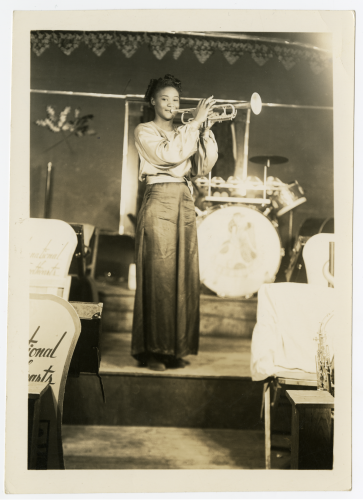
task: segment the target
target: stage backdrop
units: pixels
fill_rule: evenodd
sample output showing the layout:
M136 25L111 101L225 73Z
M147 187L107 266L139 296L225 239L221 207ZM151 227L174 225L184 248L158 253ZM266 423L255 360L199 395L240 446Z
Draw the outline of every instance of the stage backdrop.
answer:
M301 60L289 69L275 56L261 66L246 53L231 65L220 51L216 51L202 64L191 50L186 47L176 61L170 51L158 60L146 45L141 45L131 57L126 57L113 43L99 56L83 43L68 56L52 43L41 55L31 54L31 89L85 92L109 94L144 94L150 78L172 73L183 81L183 97L206 97L213 94L216 98L248 100L253 92L259 92L263 102L325 106L332 106L332 75L330 66L316 74L307 61ZM124 103L122 99L39 94L31 93L31 193L30 200L32 217L43 217L46 167L50 160L54 166L52 193L51 217L71 222L87 222L103 228L118 231L120 206L122 151L124 127ZM296 179L306 191L308 202L294 210L294 231L306 217L333 217L333 112L329 110L318 110L275 108L264 108L260 116L252 116L250 134L250 156L272 154L289 157L289 163L271 168L269 174L288 182ZM62 142L63 136L36 125L35 120L46 118L46 108L51 104L58 114L67 106L71 107L70 116L76 108L80 108L80 115L95 115L89 126L97 133L80 137L72 135ZM280 219L280 230L283 241L287 238L288 214ZM262 179L262 168L249 163L249 175L257 175ZM304 33L304 41L314 43L317 39Z

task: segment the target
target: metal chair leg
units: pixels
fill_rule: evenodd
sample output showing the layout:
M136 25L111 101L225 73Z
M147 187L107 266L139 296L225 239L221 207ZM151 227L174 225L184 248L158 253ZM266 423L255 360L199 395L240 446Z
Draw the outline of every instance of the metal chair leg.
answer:
M271 424L270 391L270 385L269 383L265 391L264 398L265 430L265 469L271 469Z
M278 405L280 400L281 392L281 386L275 379L273 383L274 391L273 399L271 402L271 419L274 420L274 416L275 416Z

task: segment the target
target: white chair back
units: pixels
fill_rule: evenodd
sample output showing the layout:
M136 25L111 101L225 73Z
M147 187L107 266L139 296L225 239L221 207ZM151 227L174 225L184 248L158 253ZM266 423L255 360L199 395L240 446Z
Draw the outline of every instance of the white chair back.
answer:
M329 282L333 282L333 277L329 276L329 242L335 242L335 234L327 233L321 233L311 237L306 243L303 250L303 257L306 269L308 283L325 287L327 287Z
M50 294L30 294L30 322L29 345L29 382L50 382L55 398L61 408L63 404L63 399L65 383L71 358L81 330L80 320L74 308L65 300Z
M28 358L28 381L34 383L45 383L50 385L52 391L47 393L48 397L44 399L40 412L40 420L49 424L46 441L46 461L48 469L63 469L64 465L61 428L65 387L68 372L73 353L81 331L81 325L80 320L74 308L66 300L51 294L30 294L30 308Z
M35 293L51 293L68 300L70 287L71 278L68 274L72 258L77 245L77 237L72 227L64 221L49 219L38 219L32 218L25 222L29 225L30 249L30 261L29 265L30 281L30 292Z

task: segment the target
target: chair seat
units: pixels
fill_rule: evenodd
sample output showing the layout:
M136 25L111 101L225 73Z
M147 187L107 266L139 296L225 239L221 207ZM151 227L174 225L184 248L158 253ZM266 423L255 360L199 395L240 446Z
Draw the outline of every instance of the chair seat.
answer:
M274 377L278 383L286 385L309 386L317 386L317 375L312 373L304 372L299 373L299 372L295 373L289 372L277 372Z

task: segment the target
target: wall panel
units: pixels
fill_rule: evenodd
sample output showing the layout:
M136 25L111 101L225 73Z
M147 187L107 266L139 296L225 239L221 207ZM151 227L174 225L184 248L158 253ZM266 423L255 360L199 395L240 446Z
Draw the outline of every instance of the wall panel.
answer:
M73 96L31 94L31 114L30 137L31 150L30 171L31 181L30 212L32 217L42 217L44 209L44 194L47 163L53 162L53 175L51 217L71 222L91 223L103 228L118 231L119 221L124 111L124 100ZM82 115L93 114L94 118L91 127L95 129L97 135L78 137L73 135L56 146L68 133L54 133L35 124L35 120L46 118L46 105L52 105L58 114L67 106L71 106L71 115L75 107L79 107Z

